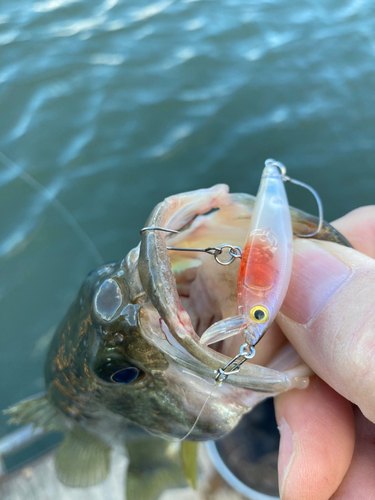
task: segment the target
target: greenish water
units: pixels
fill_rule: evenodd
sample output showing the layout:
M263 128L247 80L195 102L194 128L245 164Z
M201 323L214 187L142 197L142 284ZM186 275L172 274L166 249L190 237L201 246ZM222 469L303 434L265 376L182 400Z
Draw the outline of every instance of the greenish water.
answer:
M328 221L362 205L374 203L375 179L375 15L375 8L371 0L288 1L222 0L89 0L45 0L41 1L3 0L0 6L0 150L48 190L41 193L26 183L17 166L0 156L0 305L1 323L0 346L1 409L44 388L42 370L47 344L87 273L102 261L120 260L139 241L139 231L153 206L170 194L226 182L233 191L256 192L264 160L271 156L285 163L291 176L314 186L322 197ZM52 202L56 199L63 204L95 245L84 241ZM290 187L290 203L313 212L316 207L303 191ZM0 416L0 433L8 432L4 418Z

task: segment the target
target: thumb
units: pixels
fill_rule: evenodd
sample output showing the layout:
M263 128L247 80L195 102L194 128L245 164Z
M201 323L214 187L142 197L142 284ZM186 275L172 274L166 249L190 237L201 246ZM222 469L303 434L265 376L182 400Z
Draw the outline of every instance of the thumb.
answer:
M368 419L375 423L375 260L352 249L334 243L305 240L296 240L294 244L293 272L287 295L277 320L284 333L307 364L324 380L339 393L357 405Z

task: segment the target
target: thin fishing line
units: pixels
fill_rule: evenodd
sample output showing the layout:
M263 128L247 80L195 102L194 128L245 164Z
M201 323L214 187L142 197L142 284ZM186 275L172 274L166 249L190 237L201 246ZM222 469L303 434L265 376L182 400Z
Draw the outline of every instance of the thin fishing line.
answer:
M47 196L51 203L77 236L83 243L95 259L100 266L104 261L96 246L74 217L68 210L51 192L51 191L40 183L12 160L0 151L0 158L5 166L9 169L16 169L18 172L18 176L31 187L37 191L42 193Z
M204 402L201 409L198 414L192 426L185 436L184 434L183 438L175 439L171 439L167 437L164 437L170 442L174 442L178 443L183 441L192 433L196 426L209 400L212 396L214 392L219 386L219 385L214 384L211 391ZM160 434L150 431L152 430L147 429L147 432L159 438L161 437Z
M207 397L200 411L197 416L195 421L191 428L186 435L181 438L177 440L172 440L175 442L181 442L187 439L189 435L193 432L205 408L209 400L212 396L214 392L218 387L219 386L214 384L211 391Z

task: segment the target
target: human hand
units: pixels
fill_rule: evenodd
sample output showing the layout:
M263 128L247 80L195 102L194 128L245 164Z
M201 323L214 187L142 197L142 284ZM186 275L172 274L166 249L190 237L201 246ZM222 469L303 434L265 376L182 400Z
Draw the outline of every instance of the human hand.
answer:
M369 500L375 497L375 261L375 206L357 209L332 224L351 242L355 250L332 243L307 240L295 240L293 274L287 296L277 320L283 332L301 356L317 375L313 377L307 389L290 391L275 397L275 409L280 432L279 474L280 496L282 500Z

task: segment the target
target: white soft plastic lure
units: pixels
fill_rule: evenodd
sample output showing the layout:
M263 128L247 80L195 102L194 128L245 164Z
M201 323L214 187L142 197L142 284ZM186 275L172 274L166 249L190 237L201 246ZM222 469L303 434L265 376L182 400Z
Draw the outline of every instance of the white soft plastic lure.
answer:
M252 347L260 340L273 322L283 302L290 282L293 252L292 247L293 232L289 206L280 168L273 160L268 160L263 171L249 230L242 253L237 284L237 315L217 322L204 333L201 339L201 343L208 345L240 333L244 335L247 345Z

